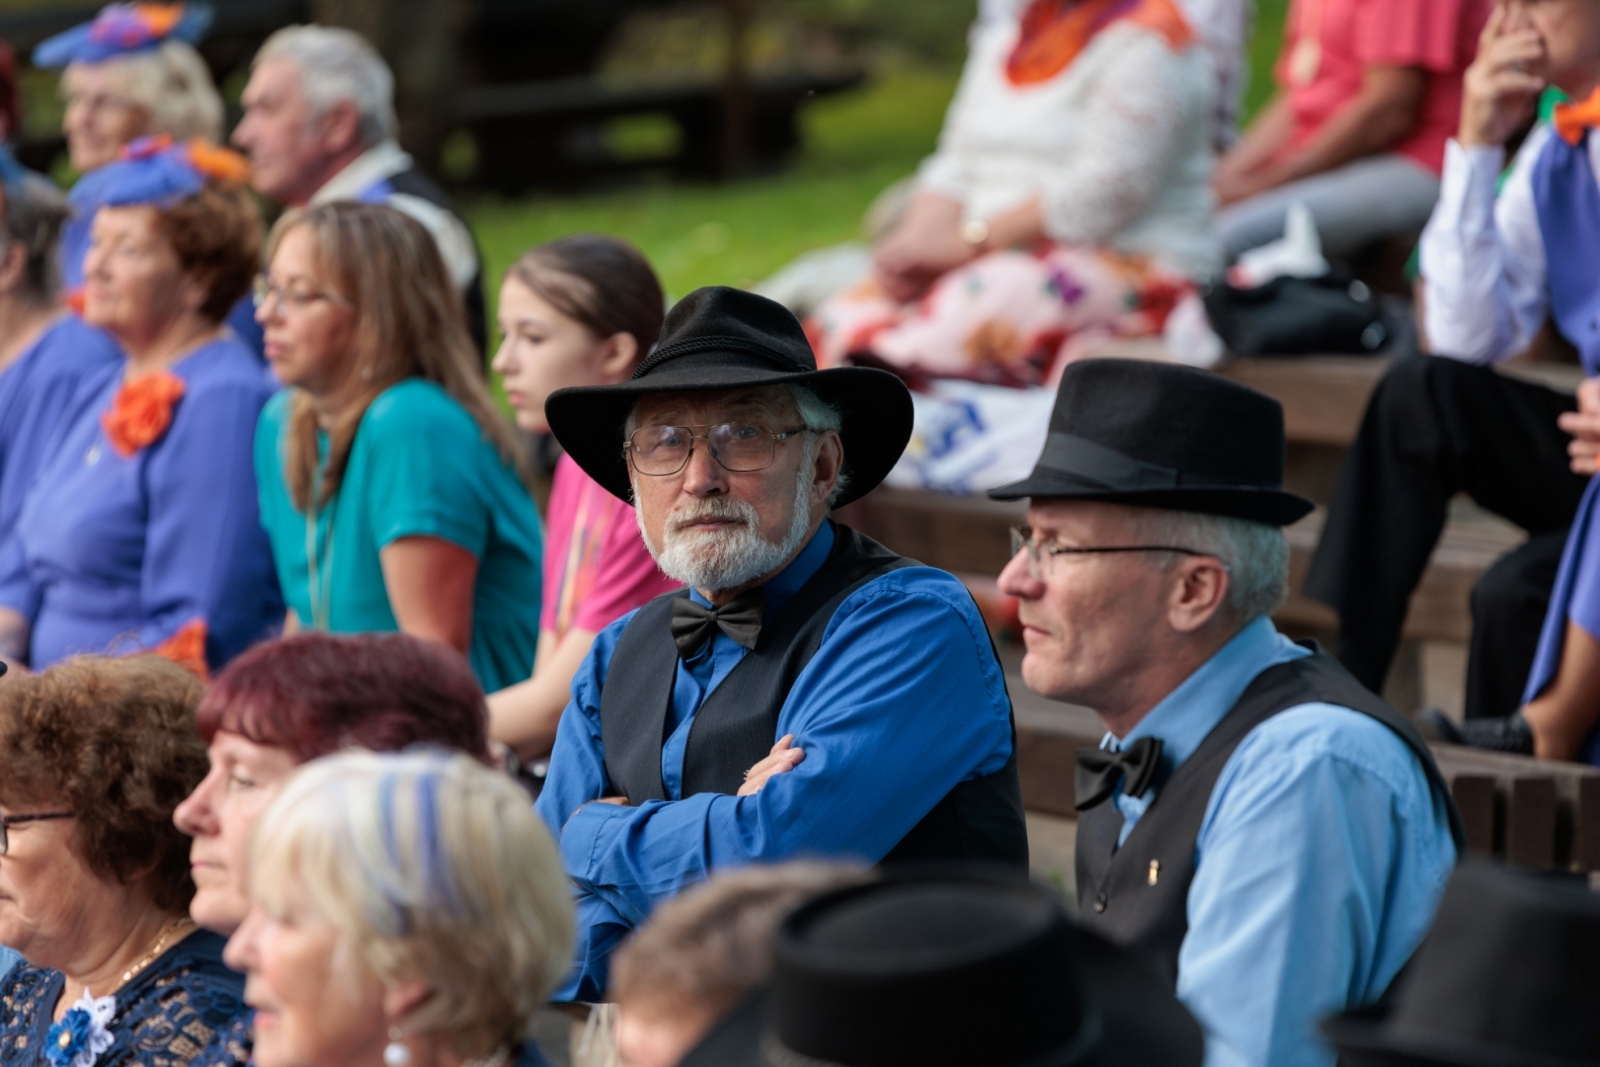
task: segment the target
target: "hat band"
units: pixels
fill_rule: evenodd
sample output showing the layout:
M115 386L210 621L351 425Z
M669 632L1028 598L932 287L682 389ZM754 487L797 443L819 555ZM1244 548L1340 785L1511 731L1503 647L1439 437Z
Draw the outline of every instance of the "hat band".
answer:
M1215 477L1192 473L1137 459L1088 439L1070 433L1051 431L1048 436L1037 468L1093 483L1109 491L1136 491L1181 488L1218 488ZM1241 482L1235 487L1281 488L1277 484Z

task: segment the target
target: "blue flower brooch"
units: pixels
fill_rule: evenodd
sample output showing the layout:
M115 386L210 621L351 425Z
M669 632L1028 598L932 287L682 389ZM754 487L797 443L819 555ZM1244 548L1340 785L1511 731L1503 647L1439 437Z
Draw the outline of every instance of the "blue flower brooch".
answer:
M80 999L48 1030L45 1052L46 1058L53 1067L93 1067L99 1056L115 1042L108 1026L116 1012L115 996L94 999L86 989Z

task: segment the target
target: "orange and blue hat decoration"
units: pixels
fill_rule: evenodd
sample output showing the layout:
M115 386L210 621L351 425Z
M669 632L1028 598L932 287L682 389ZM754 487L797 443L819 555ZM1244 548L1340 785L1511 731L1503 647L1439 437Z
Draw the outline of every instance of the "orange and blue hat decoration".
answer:
M147 204L163 209L198 193L211 180L237 185L249 183L249 165L242 155L199 139L177 143L167 134L139 139L125 146L117 160L85 175L72 190L71 200L76 211L87 213L102 207Z
M168 3L113 3L102 9L95 19L52 37L38 45L33 55L33 64L39 68L59 68L74 62L95 63L118 57L152 50L172 39L193 45L203 38L213 19L213 9L207 4Z

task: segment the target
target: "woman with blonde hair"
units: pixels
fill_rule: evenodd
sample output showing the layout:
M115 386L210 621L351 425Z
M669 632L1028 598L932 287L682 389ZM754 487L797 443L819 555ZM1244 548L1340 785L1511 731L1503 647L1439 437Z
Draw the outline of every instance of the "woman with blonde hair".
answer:
M84 176L116 160L124 147L143 137L164 135L179 141L201 140L220 143L225 109L205 62L194 48L211 24L212 10L205 4L116 3L105 6L94 19L44 41L34 52L33 63L39 69L64 68L61 87L66 106L62 123L72 169ZM62 278L68 290L81 286L93 209L75 197L76 218L67 226L62 239Z
M246 999L257 1011L253 1063L258 1067L530 1067L546 1062L528 1035L534 1016L569 966L574 937L573 908L554 842L516 784L465 755L415 751L400 755L352 752L316 760L298 772L260 819L250 854L250 912L227 946L226 962L247 974Z
M537 512L520 474L524 464L516 438L490 398L458 296L430 234L416 220L388 206L336 201L285 214L269 237L270 272L257 283L258 320L265 329L266 356L286 389L267 405L257 429L255 458L262 514L289 612L288 627L334 632L401 631L447 644L467 655L482 686L491 692L529 676L537 650L543 534Z

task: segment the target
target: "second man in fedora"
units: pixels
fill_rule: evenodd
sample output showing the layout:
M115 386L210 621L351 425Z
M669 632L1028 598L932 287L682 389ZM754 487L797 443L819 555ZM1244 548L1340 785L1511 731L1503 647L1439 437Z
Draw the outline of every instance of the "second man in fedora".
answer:
M827 518L830 508L857 498L881 481L898 459L911 433L911 397L893 375L861 367L819 371L799 321L777 303L737 290L711 287L691 293L668 314L660 344L627 384L557 391L546 403L552 432L575 461L604 488L635 505L645 543L664 572L687 587L620 619L598 635L561 721L539 810L558 836L565 866L579 893L579 965L557 1000L597 1000L604 991L608 952L660 902L717 868L803 855L846 856L867 860L976 859L1026 868L1027 850L1007 689L986 630L972 599L952 576L908 561Z
M1024 679L1037 693L1091 708L1109 730L1099 749L1080 750L1077 774L1077 895L1083 923L1140 954L1159 970L1208 1031L1208 1066L1332 1067L1335 1058L1314 1029L1323 1015L1376 1000L1385 992L1427 929L1460 847L1459 820L1429 751L1408 721L1356 682L1333 658L1279 636L1268 616L1285 597L1289 551L1281 528L1307 514L1312 504L1281 489L1285 449L1281 408L1275 401L1204 371L1138 361L1090 360L1067 367L1045 445L1033 474L990 495L1029 501L1028 526L1014 531L1015 556L1000 577L1001 589L1019 598L1025 645Z

